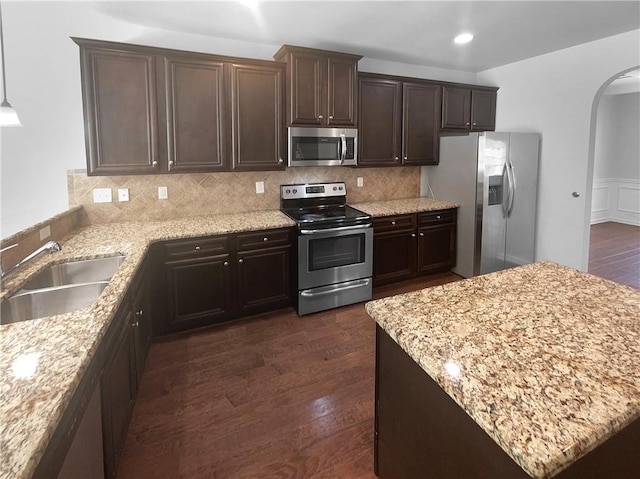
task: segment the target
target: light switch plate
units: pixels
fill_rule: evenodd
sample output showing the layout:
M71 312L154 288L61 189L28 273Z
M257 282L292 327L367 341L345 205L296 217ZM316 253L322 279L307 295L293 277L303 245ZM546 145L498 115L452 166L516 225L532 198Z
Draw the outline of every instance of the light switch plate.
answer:
M112 192L110 188L94 188L93 191L93 199L94 203L108 203L112 202Z
M257 194L264 194L265 190L264 189L264 181L258 181L255 183L256 193Z
M357 187L363 187L364 184L363 177L357 177Z
M122 188L118 189L118 201L121 202L125 202L129 201L129 189L127 188Z
M160 186L159 188L158 186L158 199L168 199L168 187L164 186Z

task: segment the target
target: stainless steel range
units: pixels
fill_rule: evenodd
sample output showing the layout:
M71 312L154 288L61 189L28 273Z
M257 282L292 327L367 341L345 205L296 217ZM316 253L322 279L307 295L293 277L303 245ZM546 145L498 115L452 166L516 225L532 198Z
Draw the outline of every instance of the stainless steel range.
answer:
M372 291L373 232L371 216L346 204L346 185L342 182L330 183L281 185L281 210L298 224L298 291L297 308L298 314L302 315L371 299Z

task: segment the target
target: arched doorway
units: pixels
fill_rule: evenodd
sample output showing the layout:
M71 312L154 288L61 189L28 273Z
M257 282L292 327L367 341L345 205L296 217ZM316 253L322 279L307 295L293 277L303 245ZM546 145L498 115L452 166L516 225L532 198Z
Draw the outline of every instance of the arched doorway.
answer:
M589 152L588 177L586 193L584 267L591 273L640 289L640 227L637 222L640 217L640 175L638 159L639 144L638 133L638 112L640 108L640 94L638 86L638 66L625 70L605 81L596 93L592 106Z

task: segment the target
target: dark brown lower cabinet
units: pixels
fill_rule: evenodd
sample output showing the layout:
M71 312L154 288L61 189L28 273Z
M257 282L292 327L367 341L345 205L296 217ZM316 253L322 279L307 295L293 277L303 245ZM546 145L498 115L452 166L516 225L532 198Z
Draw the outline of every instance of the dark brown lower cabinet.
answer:
M152 335L152 330L151 309L149 291L149 282L146 268L143 267L133 282L132 291L132 312L133 314L131 326L133 330L135 350L136 376L136 385L140 384L142 375L151 343Z
M374 470L379 479L453 478L529 479L529 475L504 452L502 448L381 328L376 326L375 412L374 419ZM640 435L640 418L556 475L555 479L640 478L640 457L637 452Z
M374 218L374 254L373 277L375 286L411 278L417 275L448 271L455 265L456 257L456 226L457 210L452 209L412 214Z
M114 319L116 330L115 337L107 348L108 354L102 372L101 382L105 477L112 478L116 475L118 462L124 446L127 431L136 396L136 372L134 334L131 326L134 315L129 307L119 313Z
M285 228L210 237L171 241L155 246L156 277L163 283L158 285L154 299L154 334L167 334L218 323L257 313L289 306L292 302L291 269L292 232L290 228Z

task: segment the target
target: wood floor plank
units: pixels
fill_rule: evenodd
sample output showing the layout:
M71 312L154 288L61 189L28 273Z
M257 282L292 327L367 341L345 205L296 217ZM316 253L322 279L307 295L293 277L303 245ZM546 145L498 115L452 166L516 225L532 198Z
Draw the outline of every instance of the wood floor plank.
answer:
M271 313L229 325L163 339L152 344L118 473L120 479L171 478L350 478L373 479L373 419L375 324L366 314L363 303L300 317L291 309ZM448 273L377 288L373 293L376 298L459 280L458 276Z
M588 271L593 274L640 290L640 227L612 222L606 222L592 225L590 231L590 245Z

